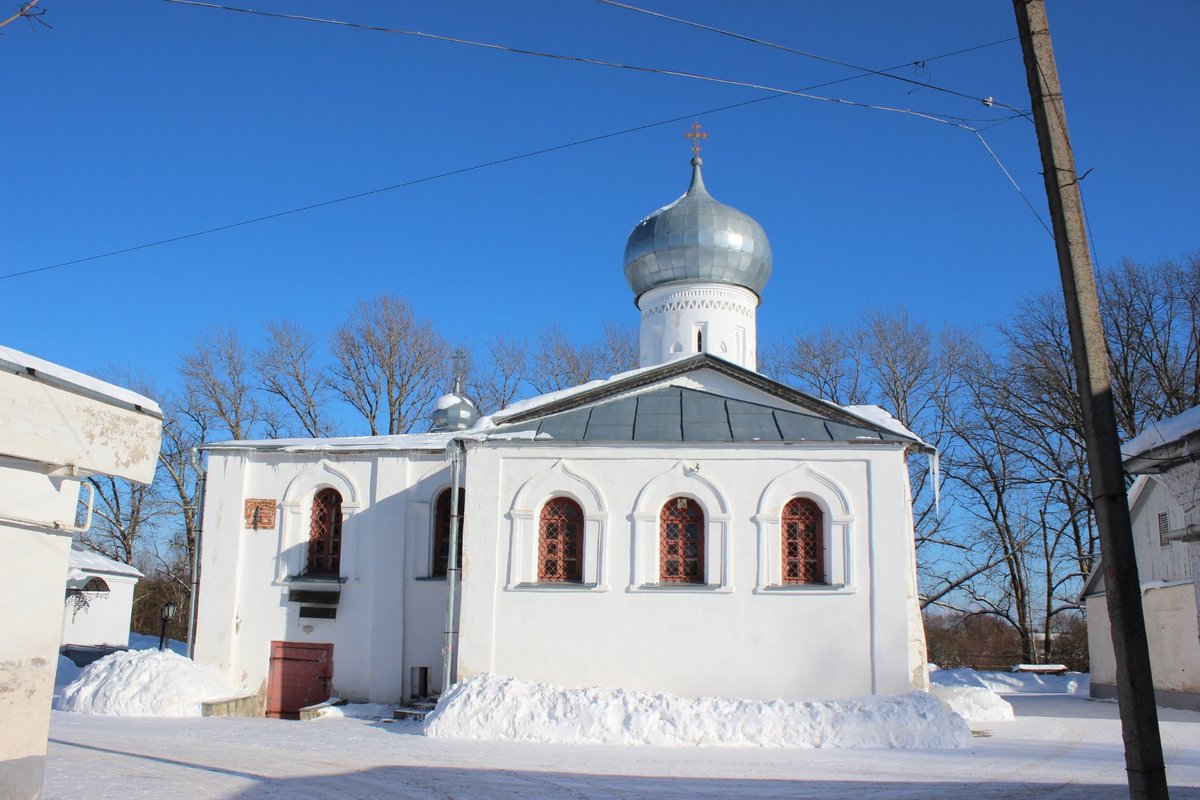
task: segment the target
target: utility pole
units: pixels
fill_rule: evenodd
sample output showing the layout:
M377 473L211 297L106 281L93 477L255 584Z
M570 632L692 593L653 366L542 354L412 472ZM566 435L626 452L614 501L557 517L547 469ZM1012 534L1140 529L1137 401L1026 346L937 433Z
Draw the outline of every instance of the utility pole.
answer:
M1043 0L1013 0L1029 87L1057 253L1085 429L1091 489L1103 559L1106 597L1116 661L1116 679L1130 796L1138 800L1166 800L1168 794L1135 557L1104 338L1092 264L1089 255L1078 182Z

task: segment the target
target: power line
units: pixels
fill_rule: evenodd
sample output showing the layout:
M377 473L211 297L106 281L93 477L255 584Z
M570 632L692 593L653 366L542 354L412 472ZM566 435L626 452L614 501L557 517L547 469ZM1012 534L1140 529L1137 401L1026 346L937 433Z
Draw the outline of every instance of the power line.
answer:
M63 262L1 275L0 280L42 272L142 250L284 217L378 194L522 160L653 128L695 118L700 115L717 113L775 98L769 96L675 117L505 157L365 191L282 211L128 247Z
M955 115L919 111L809 94L803 91L679 70L628 64L587 57L518 48L506 45L399 28L394 28L336 19L262 11L194 0L163 0L168 3L278 19L315 23L407 36L521 55L694 80L795 96L813 100L850 105L868 109L912 115L932 121L950 124L948 120L973 121ZM988 122L999 118L988 118Z
M737 39L743 41L824 62L856 70L864 74L888 78L919 87L930 89L977 102L989 107L994 105L1009 109L1025 117L1030 117L1029 111L1000 102L991 97L980 97L930 83L902 76L891 74L891 70L877 70L808 51L793 48L788 46L647 9L614 0L596 0L602 4L623 9ZM1011 37L997 43L1017 41L1019 37ZM925 59L925 63L934 59Z
M695 112L505 157L415 179L256 217L62 262L0 275L0 280L14 278L113 257L285 217L325 207L509 163L692 119L696 117L728 111L787 96L797 95L807 91L863 78L867 72L807 86L801 89L773 91L766 96ZM973 131L1028 205L1029 201L979 133L967 125L942 120L931 114L930 119ZM923 59L927 61L937 60L1001 44L1010 40L999 40ZM230 8L235 11L276 17L285 15ZM814 95L813 98L856 105L864 105ZM189 5L211 5L180 0L164 0ZM1000 125L1017 117L1011 116L994 123ZM898 69L906 63L886 69ZM362 27L355 23L346 23L354 27Z

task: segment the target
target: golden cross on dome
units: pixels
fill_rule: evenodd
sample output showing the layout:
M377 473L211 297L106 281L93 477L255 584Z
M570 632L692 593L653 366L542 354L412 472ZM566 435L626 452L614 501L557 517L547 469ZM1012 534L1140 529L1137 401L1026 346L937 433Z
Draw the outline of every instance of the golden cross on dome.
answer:
M698 158L701 150L700 140L708 138L708 132L702 131L700 125L697 120L691 125L692 130L684 134L685 138L693 140L692 149L693 155Z

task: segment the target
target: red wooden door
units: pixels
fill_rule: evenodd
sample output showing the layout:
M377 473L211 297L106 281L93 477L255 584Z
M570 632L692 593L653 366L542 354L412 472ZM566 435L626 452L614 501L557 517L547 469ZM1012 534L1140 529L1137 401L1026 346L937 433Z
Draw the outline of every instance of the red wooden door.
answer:
M271 646L271 656L268 686L267 716L273 718L298 719L301 708L325 701L331 696L332 662L333 643L319 643L272 641Z

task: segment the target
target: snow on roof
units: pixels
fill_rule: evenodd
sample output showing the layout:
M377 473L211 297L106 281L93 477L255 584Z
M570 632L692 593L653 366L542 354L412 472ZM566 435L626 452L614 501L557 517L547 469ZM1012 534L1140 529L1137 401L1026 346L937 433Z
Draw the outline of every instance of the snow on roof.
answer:
M137 393L68 368L4 346L0 345L0 368L16 372L111 404L123 404L158 417L162 416L161 407L154 401Z
M662 364L639 368L616 374L607 378L594 380L572 387L550 392L514 403L497 412L495 416L506 418L519 415L542 406L557 402L607 385L617 383L633 377L659 369ZM484 419L491 425L490 417Z
M471 436L472 431L448 431L419 434L407 434L376 436L250 440L236 440L203 445L205 450L226 450L249 449L285 452L342 451L347 452L368 451L408 451L417 450L438 451L447 449L455 438L478 438Z
M898 435L912 439L923 444L923 440L881 407L876 405L850 405L840 407L845 411L864 420Z
M1121 449L1123 458L1127 461L1146 454L1158 448L1178 442L1193 434L1200 432L1200 405L1190 409L1177 416L1152 423L1135 437L1127 442Z
M140 578L144 575L135 568L95 552L81 549L76 545L72 545L69 562L69 566L72 571L77 570L89 572L97 572L121 575L126 575Z

